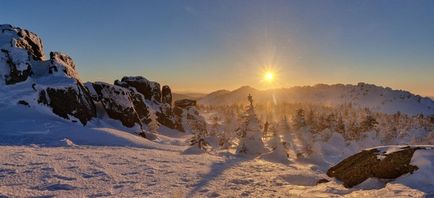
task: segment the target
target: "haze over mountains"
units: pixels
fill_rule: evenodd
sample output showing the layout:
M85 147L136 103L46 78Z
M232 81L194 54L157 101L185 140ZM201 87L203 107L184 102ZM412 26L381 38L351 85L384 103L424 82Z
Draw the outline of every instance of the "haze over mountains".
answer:
M387 87L383 87L371 84L359 83L356 85L346 85L340 84L330 85L320 84L313 86L299 86L290 88L286 88L263 90L259 90L248 86L244 86L232 91L224 90L220 90L213 92L198 100L198 104L203 105L221 105L246 104L246 95L251 94L257 103L267 103L271 104L286 103L306 103L330 105L348 104L350 103L354 106L364 108L369 108L372 110L387 113L395 113L399 111L406 114L415 115L421 113L427 115L434 114L434 102L431 98L418 95L402 90L394 90Z

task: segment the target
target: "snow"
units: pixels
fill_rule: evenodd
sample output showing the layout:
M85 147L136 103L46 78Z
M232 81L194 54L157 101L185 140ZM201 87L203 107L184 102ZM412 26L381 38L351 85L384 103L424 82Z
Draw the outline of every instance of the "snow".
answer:
M1 161L0 168L0 195L9 196L36 196L87 197L105 196L120 197L236 197L244 196L253 197L338 197L344 195L349 197L405 196L421 197L423 193L398 183L387 184L384 188L378 189L372 188L368 190L358 189L346 189L334 181L316 185L317 180L328 177L301 165L293 166L270 162L256 158L240 157L222 153L215 155L205 153L197 155L184 155L179 152L140 148L87 146L64 147L0 146L0 157Z
M338 134L334 132L327 141L315 141L314 151L312 157L301 160L280 161L282 154L269 152L257 157L246 155L235 155L225 151L204 152L200 149L188 146L185 141L192 136L161 126L158 130L158 140L150 141L131 133L133 129L123 128L114 120L104 119L92 121L85 127L67 120L53 116L51 112L3 101L0 104L0 173L0 195L9 196L53 196L68 197L72 195L88 197L102 196L125 197L166 197L175 195L181 197L238 197L242 196L255 197L289 197L293 196L312 197L337 197L342 196L355 197L364 196L368 197L381 196L408 196L419 197L424 195L432 189L432 154L417 150L411 163L422 168L414 174L404 176L391 183L386 184L374 181L353 189L346 189L337 181L325 175L325 170L331 165L358 151L366 145L377 143L370 137L350 145ZM327 183L316 184L320 179L331 180ZM384 147L384 151L393 149Z
M394 182L402 184L412 188L417 189L433 196L434 194L434 152L431 148L426 150L416 150L413 156L410 164L418 167L419 169L412 174L401 177L394 181Z

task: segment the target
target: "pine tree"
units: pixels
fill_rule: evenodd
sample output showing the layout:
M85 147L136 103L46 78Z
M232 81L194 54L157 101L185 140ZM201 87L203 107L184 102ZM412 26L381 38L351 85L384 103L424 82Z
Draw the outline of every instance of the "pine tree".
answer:
M341 134L345 134L345 129L346 131L345 126L345 124L344 123L341 115L339 115L338 118L336 126L336 131Z
M244 119L241 126L239 130L241 138L240 137L240 142L237 149L237 153L242 153L256 155L263 153L265 151L264 146L262 139L262 134L259 121L256 115L255 110L253 104L253 100L251 94L248 97L250 104L247 108L245 115L243 118Z
M224 123L223 125L224 127L222 135L220 137L219 141L219 145L224 149L230 148L232 146L232 142L235 137L236 137L235 132L238 126L238 122L236 114L234 112L230 112L229 116L225 117Z
M295 130L296 128L297 130L306 126L305 116L304 114L304 110L302 109L298 109L297 108L296 113L293 119L294 126Z

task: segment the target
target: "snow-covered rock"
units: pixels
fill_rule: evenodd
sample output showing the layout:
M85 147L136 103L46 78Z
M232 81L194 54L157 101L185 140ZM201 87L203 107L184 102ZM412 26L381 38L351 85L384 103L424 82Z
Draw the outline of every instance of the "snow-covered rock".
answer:
M71 58L65 54L57 52L50 52L50 60L45 60L45 56L41 39L35 34L27 30L9 25L0 25L0 86L4 86L3 94L9 98L18 101L24 101L30 106L38 104L49 106L54 114L66 119L77 118L82 124L86 124L90 120L96 115L95 108L87 90L82 84L75 69L75 65ZM33 89L33 93L27 92ZM27 95L22 93L28 93Z
M433 153L432 146L384 146L361 151L361 152L351 156L334 166L327 171L327 175L331 177L335 177L339 180L342 181L345 187L353 187L363 182L369 178L388 179L395 179L405 174L413 174L413 172L417 171L421 168L413 164L414 160L412 160L415 153L420 150L428 150L431 154L428 159L416 159L417 162L426 161L430 162ZM431 165L424 163L419 163L422 167L427 165L430 167ZM432 181L430 185L434 184Z
M9 25L0 25L0 80L7 84L13 84L24 81L32 74L32 63L35 61L40 61L44 59L44 53L42 43L40 38L35 34L26 30L16 27Z
M115 85L118 85L124 87L133 87L140 93L144 96L146 100L151 100L151 101L160 103L161 101L161 93L160 84L156 82L150 81L145 78L141 76L135 76L133 77L123 77L120 82L119 80L115 81Z
M175 117L175 125L178 130L185 132L197 134L200 133L206 134L207 133L206 122L204 118L200 115L196 108L196 101L187 99L182 99L184 100L175 101L175 105L173 109L173 113Z
M121 121L124 126L128 127L132 127L137 124L141 126L150 122L149 115L149 111L146 105L142 95L132 90L115 85L110 84L102 82L96 82L92 83L86 83L86 87L90 90L92 90L92 96L94 100L101 103L110 118Z

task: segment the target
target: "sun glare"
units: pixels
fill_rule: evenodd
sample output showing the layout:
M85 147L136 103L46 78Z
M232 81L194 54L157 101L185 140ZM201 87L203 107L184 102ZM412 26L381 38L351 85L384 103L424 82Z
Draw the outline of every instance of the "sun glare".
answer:
M272 82L274 80L274 76L273 72L269 71L265 72L264 76L264 80L268 82Z

